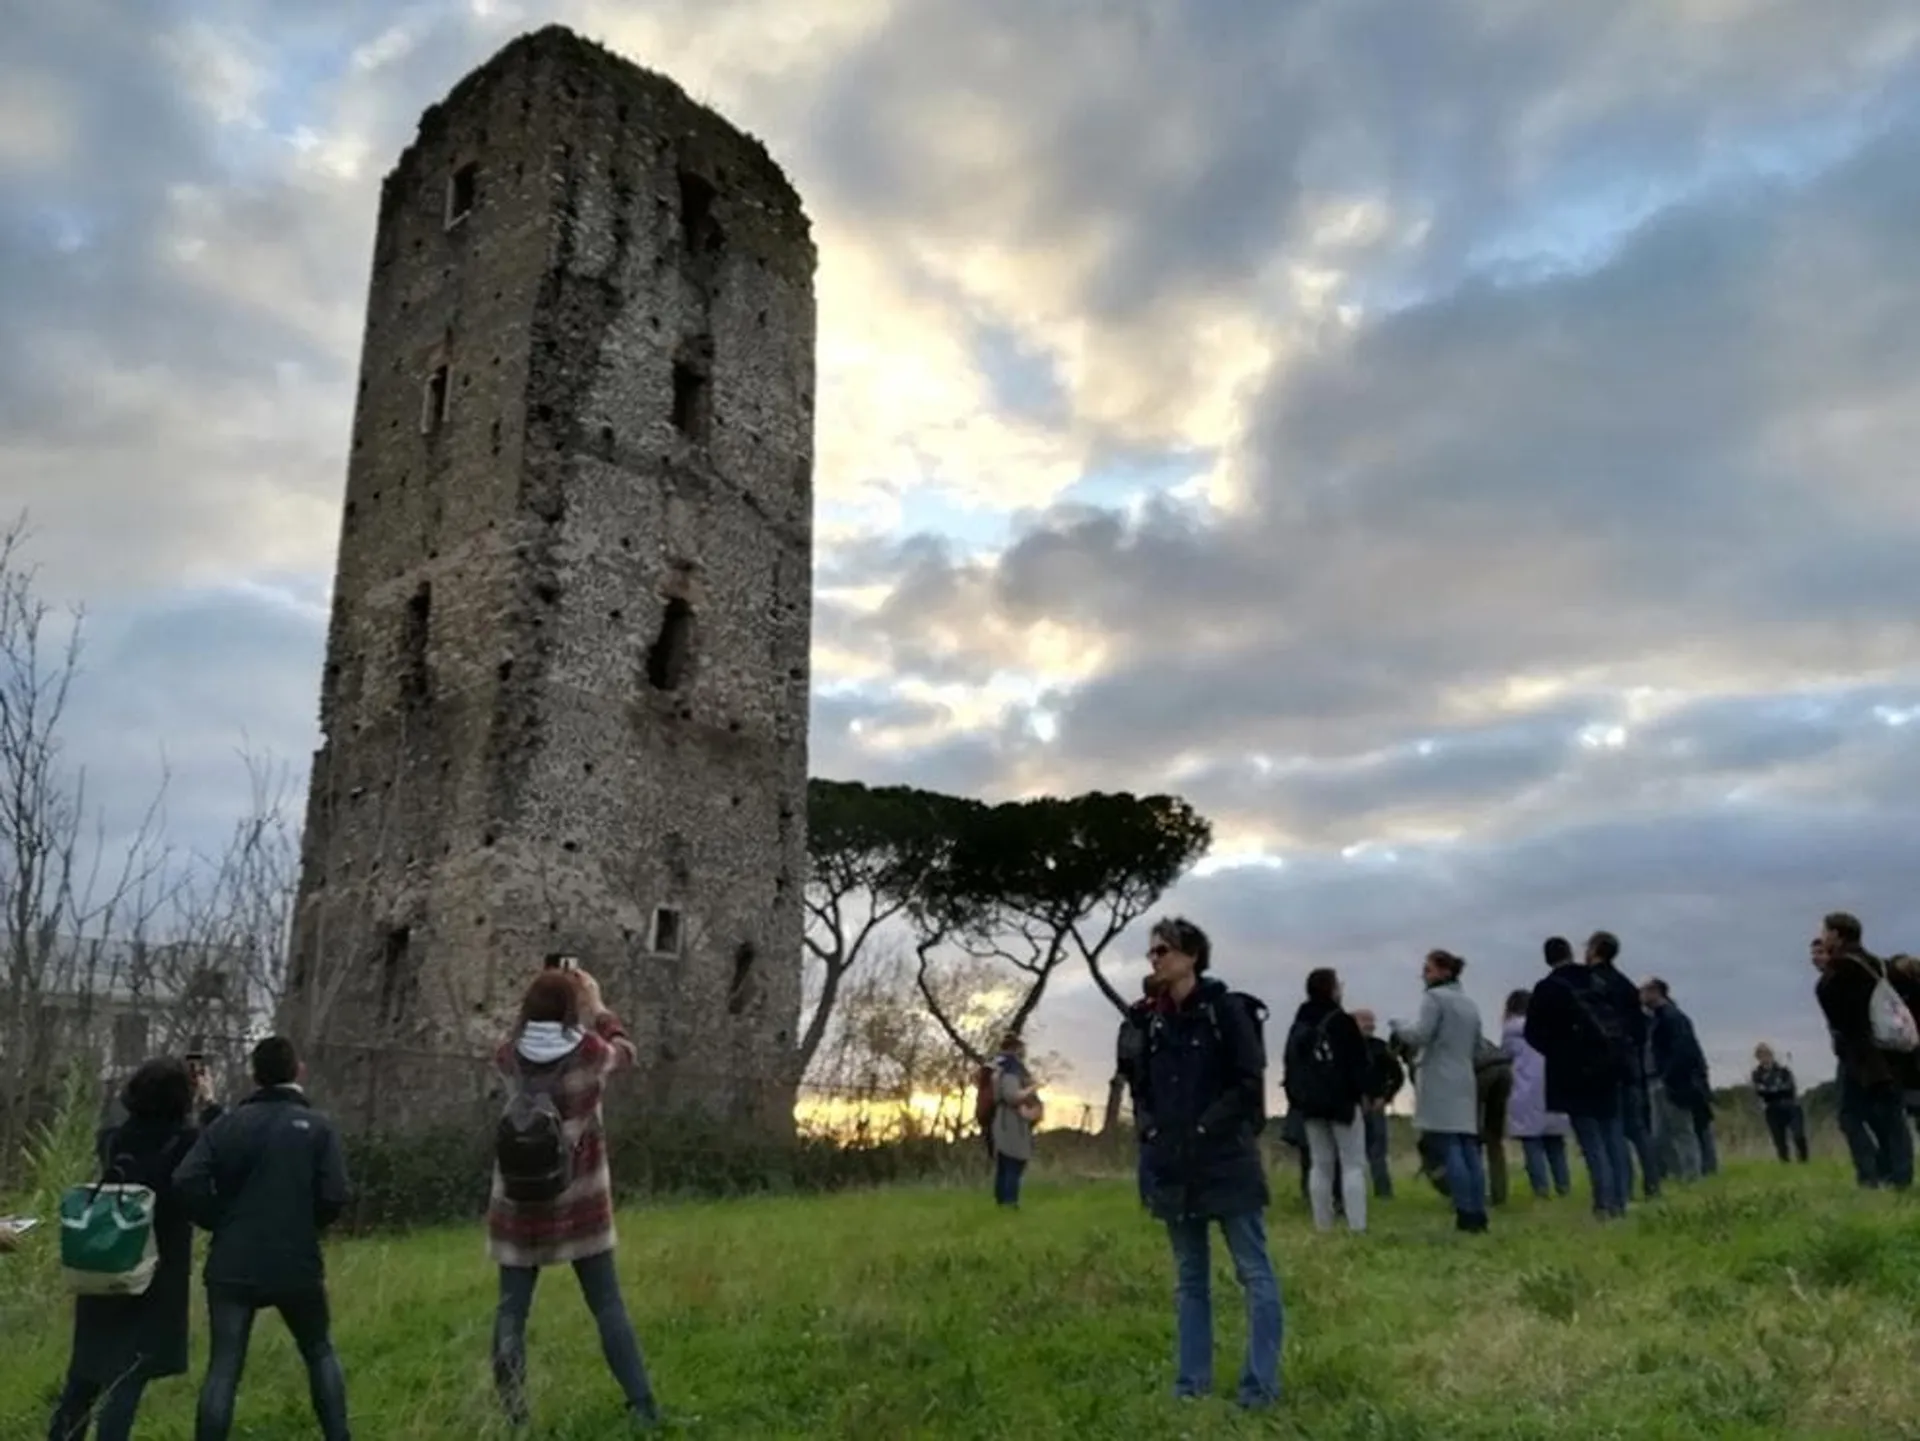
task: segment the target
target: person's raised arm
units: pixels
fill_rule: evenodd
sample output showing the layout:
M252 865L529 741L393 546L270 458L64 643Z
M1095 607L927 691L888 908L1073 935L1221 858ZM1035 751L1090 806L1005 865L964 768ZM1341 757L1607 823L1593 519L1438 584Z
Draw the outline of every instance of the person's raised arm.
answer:
M576 976L579 989L582 1024L607 1045L609 1055L604 1069L609 1072L632 1066L636 1060L637 1052L618 1016L605 1006L597 980L589 972L579 971Z

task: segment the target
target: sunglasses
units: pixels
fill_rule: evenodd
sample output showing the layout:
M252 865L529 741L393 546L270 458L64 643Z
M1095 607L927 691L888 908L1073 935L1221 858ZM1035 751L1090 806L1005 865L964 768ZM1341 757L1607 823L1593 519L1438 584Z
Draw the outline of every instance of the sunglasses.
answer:
M1172 947L1165 944L1156 944L1149 947L1146 953L1148 958L1152 960L1157 960L1171 953Z

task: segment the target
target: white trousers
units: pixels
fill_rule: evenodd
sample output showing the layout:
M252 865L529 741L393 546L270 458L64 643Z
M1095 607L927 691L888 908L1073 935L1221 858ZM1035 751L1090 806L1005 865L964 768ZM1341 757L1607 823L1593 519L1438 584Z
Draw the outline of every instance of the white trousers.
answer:
M1334 1223L1334 1185L1338 1177L1347 1226L1353 1233L1366 1231L1367 1179L1364 1116L1357 1112L1351 1122L1343 1125L1321 1120L1306 1120L1305 1127L1309 1151L1309 1197L1316 1229L1330 1231Z

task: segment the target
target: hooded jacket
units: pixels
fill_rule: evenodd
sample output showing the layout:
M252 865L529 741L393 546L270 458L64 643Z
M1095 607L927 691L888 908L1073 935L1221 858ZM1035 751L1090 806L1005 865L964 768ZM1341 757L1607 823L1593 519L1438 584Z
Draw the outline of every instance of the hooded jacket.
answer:
M1150 1015L1136 1101L1137 1113L1149 1118L1143 1138L1143 1185L1152 1213L1164 1220L1220 1219L1264 1210L1270 1198L1258 1143L1264 1110L1266 1056L1258 1028L1222 982L1204 976L1186 998Z

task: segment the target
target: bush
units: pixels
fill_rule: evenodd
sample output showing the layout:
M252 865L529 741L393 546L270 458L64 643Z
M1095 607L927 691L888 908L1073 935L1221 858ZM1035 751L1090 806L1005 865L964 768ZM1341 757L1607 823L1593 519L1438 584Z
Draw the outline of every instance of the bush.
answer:
M772 1192L824 1192L971 1175L981 1169L984 1153L977 1139L955 1143L924 1136L861 1146L840 1145L830 1140L732 1131L705 1116L613 1115L608 1118L610 1165L616 1200L624 1202L646 1197L713 1198ZM344 1143L355 1194L344 1226L362 1232L476 1219L485 1213L492 1169L493 1118L489 1113L467 1126L346 1138Z

